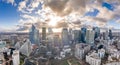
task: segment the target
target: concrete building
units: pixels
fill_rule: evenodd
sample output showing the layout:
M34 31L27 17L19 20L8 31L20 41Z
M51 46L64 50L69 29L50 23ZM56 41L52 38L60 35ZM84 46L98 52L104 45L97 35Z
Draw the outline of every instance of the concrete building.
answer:
M90 64L91 65L101 65L101 60L97 53L93 52L87 55L86 56L86 62Z
M52 46L57 47L59 47L60 49L61 45L60 39L59 35L54 35L54 45Z
M86 43L93 45L94 43L94 35L95 35L94 31L90 30L87 30L86 33Z
M69 36L69 43L72 44L74 40L74 30L71 28L70 27L68 32Z
M108 57L108 60L102 65L120 65L120 51L115 52L111 53Z
M6 65L4 64L5 60L3 54L0 54L0 65Z
M94 51L87 54L89 55L86 55L86 62L90 64L91 65L101 65L101 59L104 58L105 52L105 50L104 49L100 49L100 50L97 51L99 52Z
M28 38L25 43L22 45L20 49L19 49L21 53L27 56L29 56L32 51L32 47L30 46L32 46L30 41L29 40Z
M115 37L120 37L120 32L112 32L112 36Z
M10 34L10 39L12 43L12 45L16 45L15 44L18 40L18 35L16 34L12 34L11 36Z
M6 46L6 42L1 40L0 43L0 48L2 48Z
M91 46L83 43L79 43L81 44L76 44L75 49L75 56L76 58L81 60L85 58L85 56L90 50Z
M98 54L100 58L104 58L105 54L105 50L103 49L99 49L98 52Z
M118 41L117 46L117 47L120 51L120 41Z
M46 34L47 36L46 31L46 27L42 27L42 43L45 44L46 44Z
M20 43L21 42L17 42L14 47L15 47L15 49L19 50L21 46Z
M67 28L63 28L62 31L61 38L62 36L62 42L63 46L68 45L69 45L69 41L68 30Z
M81 41L81 37L80 30L74 30L74 42L76 43L80 43Z
M110 38L108 37L109 33L107 29L106 32L103 32L103 40L108 40Z
M20 64L20 60L19 51L17 50L16 49L13 53L12 57L13 65L19 65Z

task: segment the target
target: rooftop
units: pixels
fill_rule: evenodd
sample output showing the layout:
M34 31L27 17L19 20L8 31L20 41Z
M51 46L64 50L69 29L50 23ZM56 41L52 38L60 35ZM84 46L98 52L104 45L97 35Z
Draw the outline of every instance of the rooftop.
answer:
M78 43L80 44L76 44L76 47L82 49L86 48L86 47L90 46L90 45L82 43Z

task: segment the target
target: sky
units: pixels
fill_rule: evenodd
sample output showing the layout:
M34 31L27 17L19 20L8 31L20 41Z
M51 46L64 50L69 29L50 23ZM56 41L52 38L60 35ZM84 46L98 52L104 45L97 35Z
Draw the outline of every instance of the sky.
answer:
M87 28L92 28L93 26L97 26L101 28L119 29L120 29L120 0L73 0L75 1L71 0L0 0L0 31L28 31L33 23L39 30L44 24L42 23L46 23L46 26L54 28L70 27L71 28L79 28L85 26L89 27Z

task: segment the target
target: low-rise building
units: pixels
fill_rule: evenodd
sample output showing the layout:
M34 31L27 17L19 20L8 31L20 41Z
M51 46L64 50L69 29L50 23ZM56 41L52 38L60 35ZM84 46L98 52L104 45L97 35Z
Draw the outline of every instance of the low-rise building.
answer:
M81 60L85 58L85 56L89 51L91 47L90 45L81 43L80 44L76 44L75 49L75 56L77 59L81 59Z
M91 65L101 65L101 59L104 58L105 52L105 50L103 49L99 49L98 52L94 51L93 51L87 54L89 55L86 55L86 62L90 64Z
M120 51L116 51L118 52L113 52L108 56L108 60L102 65L120 65Z

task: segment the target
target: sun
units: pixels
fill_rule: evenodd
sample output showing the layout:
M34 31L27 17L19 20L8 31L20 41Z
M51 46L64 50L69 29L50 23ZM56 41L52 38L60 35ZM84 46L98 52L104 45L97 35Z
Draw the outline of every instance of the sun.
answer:
M50 20L48 24L49 26L53 26L53 27L57 26L57 24L61 19L61 17L54 16L50 16Z
M53 27L57 25L57 22L54 20L50 21L48 24L49 26L53 26Z

